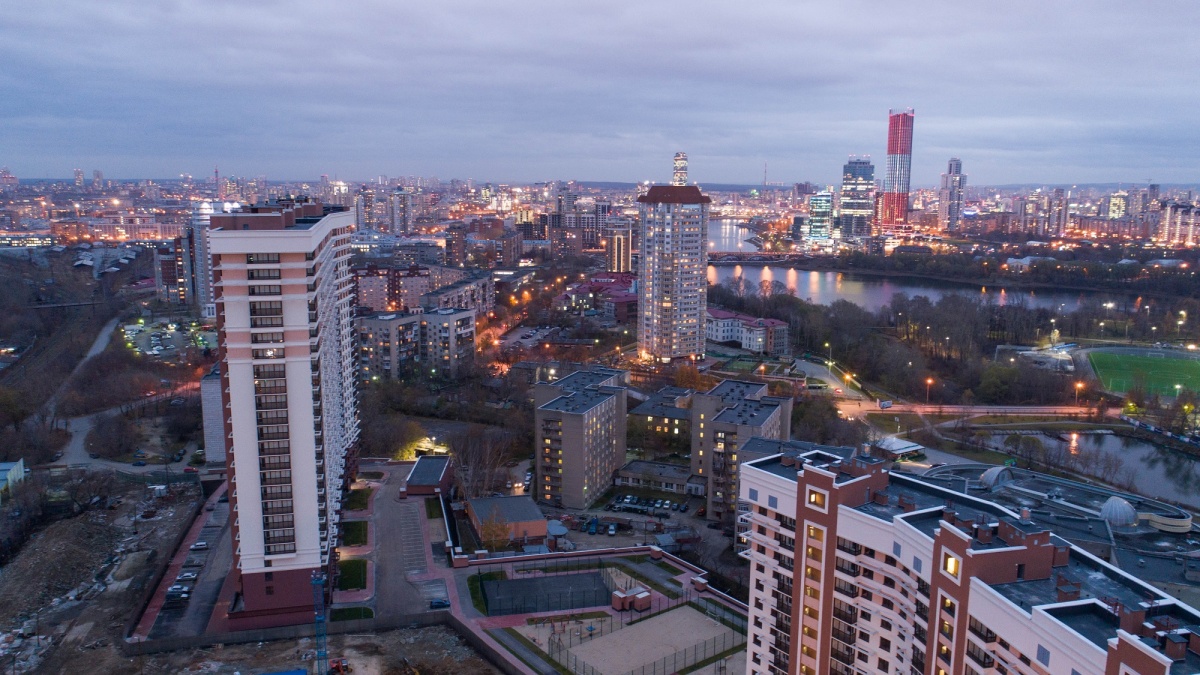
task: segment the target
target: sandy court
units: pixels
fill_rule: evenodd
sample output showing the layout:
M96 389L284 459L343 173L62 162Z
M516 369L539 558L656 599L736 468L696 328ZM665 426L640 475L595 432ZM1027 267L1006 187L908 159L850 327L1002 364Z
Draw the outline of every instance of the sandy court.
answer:
M607 675L619 675L646 664L668 656L731 630L691 607L684 605L674 610L669 611L612 633L588 641L573 648L572 653L578 658Z

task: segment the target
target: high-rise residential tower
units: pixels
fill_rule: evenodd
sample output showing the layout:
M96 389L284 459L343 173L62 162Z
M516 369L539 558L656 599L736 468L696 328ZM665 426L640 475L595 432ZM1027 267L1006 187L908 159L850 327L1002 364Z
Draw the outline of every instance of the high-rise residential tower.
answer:
M388 210L389 226L391 234L398 235L408 234L412 230L413 212L412 194L402 187L397 187L388 197Z
M683 152L677 152L674 157L674 164L672 181L671 186L685 186L688 182L688 161L687 154Z
M617 225L605 229L604 244L606 259L606 272L622 273L632 272L632 229L627 225Z
M863 158L850 157L843 169L843 176L839 199L839 209L838 224L843 239L869 237L871 233L871 223L874 212L875 189L874 168L869 157Z
M947 172L941 175L941 186L939 192L939 223L941 228L949 232L955 232L960 229L967 177L962 171L962 161L958 158L951 158L948 163Z
M908 201L910 188L912 143L914 113L912 109L897 113L889 110L889 123L887 149L887 167L880 213L880 227L888 233L903 233L910 230L908 223Z
M212 215L208 239L213 260L226 446L225 451L229 481L236 594L227 620L236 629L311 622L313 595L310 579L313 571L328 570L337 540L341 495L348 476L353 476L358 427L352 284L349 265L353 212L328 212L319 202L291 201L251 207L239 213Z
M678 185L674 186L651 186L646 194L638 198L641 220L639 312L639 353L644 358L664 362L687 358L698 360L704 355L707 278L707 232L711 200L695 186Z

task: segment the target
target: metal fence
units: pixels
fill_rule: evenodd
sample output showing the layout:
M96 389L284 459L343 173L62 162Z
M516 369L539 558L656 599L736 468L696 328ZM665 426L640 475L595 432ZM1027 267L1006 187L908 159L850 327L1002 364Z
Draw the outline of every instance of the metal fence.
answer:
M729 651L741 648L747 641L746 635L735 630L728 630L720 634L657 660L640 666L620 675L669 675L707 660ZM599 637L600 633L581 636L573 632L553 634L548 644L549 655L555 662L576 675L618 675L613 673L604 673L573 653L571 648L582 642ZM617 624L614 630L622 628L626 624Z
M727 651L742 647L747 642L745 634L731 630L653 662L645 664L626 673L623 675L667 675L717 656Z

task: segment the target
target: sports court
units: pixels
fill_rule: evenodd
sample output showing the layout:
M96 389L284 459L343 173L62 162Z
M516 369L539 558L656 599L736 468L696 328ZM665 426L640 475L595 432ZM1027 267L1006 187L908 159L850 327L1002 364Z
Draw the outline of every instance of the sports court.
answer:
M734 631L687 604L677 608L575 646L571 650L574 655L605 675L618 675L635 670L643 664L649 664L725 634L730 634L730 648L744 637L734 637Z
M1088 355L1091 366L1105 389L1114 392L1126 392L1139 380L1144 382L1147 392L1173 397L1177 392L1176 384L1194 391L1200 390L1200 361L1186 353L1155 350L1141 350L1123 349L1118 351L1092 351Z
M611 594L601 573L597 571L546 576L530 576L525 578L484 581L481 586L489 616L566 610L610 605Z

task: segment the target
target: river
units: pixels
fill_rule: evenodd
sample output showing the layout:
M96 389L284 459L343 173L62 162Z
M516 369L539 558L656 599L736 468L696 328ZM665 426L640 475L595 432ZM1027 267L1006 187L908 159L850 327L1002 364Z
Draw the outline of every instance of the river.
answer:
M1195 457L1134 438L1118 436L1113 434L1092 434L1080 433L1073 441L1064 441L1042 435L1036 437L1048 446L1056 445L1075 455L1082 451L1096 451L1119 459L1122 465L1116 481L1121 482L1128 478L1132 479L1132 491L1153 498L1176 502L1194 508L1200 508L1200 464ZM998 434L991 439L994 446L1001 447L1005 436Z
M976 295L982 300L1004 305L1023 303L1027 306L1054 309L1064 313L1078 309L1087 300L1105 302L1112 300L1122 306L1131 299L1123 295L1084 291L1063 291L995 288L969 283L961 283L906 277L888 277L832 271L800 270L783 266L740 265L736 266L708 266L708 280L710 284L723 283L740 275L748 281L752 288L757 288L761 280L783 282L792 294L814 303L827 305L839 299L847 300L873 312L890 301L895 292L912 296L923 295L934 301L948 294ZM744 241L755 234L738 220L714 220L709 225L709 252L752 252L758 249L752 244Z

